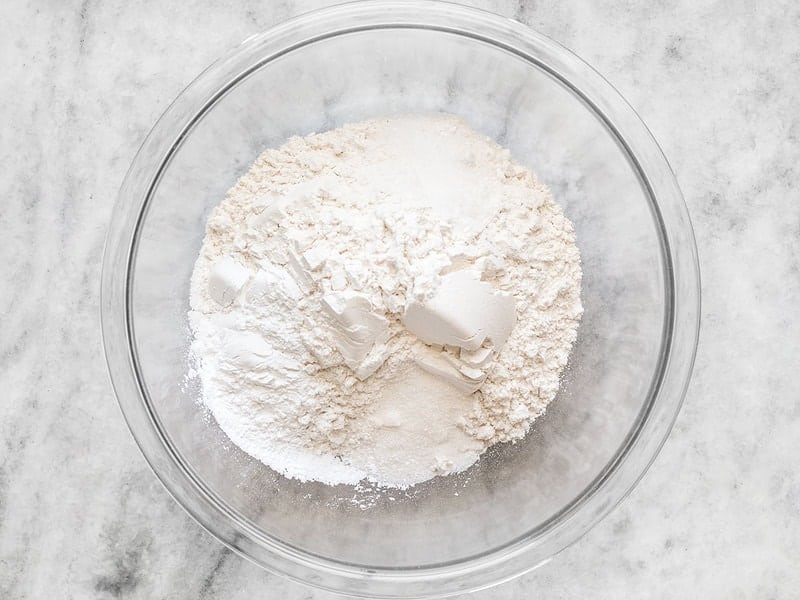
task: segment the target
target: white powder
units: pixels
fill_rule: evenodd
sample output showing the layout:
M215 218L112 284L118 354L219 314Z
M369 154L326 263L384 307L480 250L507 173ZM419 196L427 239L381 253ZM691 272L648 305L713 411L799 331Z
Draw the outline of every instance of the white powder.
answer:
M403 487L467 468L493 443L521 439L557 392L580 319L580 262L572 227L544 187L504 149L450 115L427 115L368 121L288 141L282 148L266 150L212 213L192 278L190 322L204 401L230 439L243 450L286 476L335 484L370 480L381 485Z

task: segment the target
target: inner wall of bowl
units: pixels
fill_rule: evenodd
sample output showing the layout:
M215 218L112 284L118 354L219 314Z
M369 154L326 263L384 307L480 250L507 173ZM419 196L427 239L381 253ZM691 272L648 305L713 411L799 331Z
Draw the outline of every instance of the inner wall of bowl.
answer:
M539 67L487 43L453 34L427 30L370 30L328 38L300 48L260 68L228 92L199 122L177 152L154 193L141 228L134 270L131 310L137 352L149 399L176 451L207 487L266 535L321 557L359 565L401 567L439 564L481 555L529 534L559 518L564 509L580 497L616 455L639 418L659 364L665 308L665 280L659 235L648 199L626 155L599 119L568 89ZM202 408L196 383L185 381L190 333L186 317L191 272L203 238L206 218L228 189L264 148L280 146L289 136L327 130L355 120L423 111L441 111L456 114L512 151L514 157L538 174L574 223L582 257L584 317L559 396L522 442L494 447L468 472L428 482L405 492L375 492L288 480L237 449Z

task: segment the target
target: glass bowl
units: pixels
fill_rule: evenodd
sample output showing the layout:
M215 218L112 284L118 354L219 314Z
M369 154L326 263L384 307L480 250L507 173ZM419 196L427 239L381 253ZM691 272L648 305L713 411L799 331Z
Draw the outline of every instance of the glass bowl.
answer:
M406 1L350 4L305 15L245 41L201 74L170 106L146 138L123 183L108 234L102 274L102 326L108 366L122 411L144 456L169 492L196 520L230 548L270 570L321 588L370 597L431 597L486 587L535 568L584 534L629 492L656 456L679 410L693 363L698 332L699 276L692 228L674 176L654 140L634 111L603 78L563 47L515 22L473 9L432 2ZM206 216L264 147L278 146L287 138L377 116L428 111L453 112L506 147L545 182L574 224L583 263L584 319L558 396L524 441L494 447L465 473L435 479L405 492L382 493L352 486L329 486L286 479L237 449L201 407L196 386L185 379L190 335L187 320L190 275L203 238Z

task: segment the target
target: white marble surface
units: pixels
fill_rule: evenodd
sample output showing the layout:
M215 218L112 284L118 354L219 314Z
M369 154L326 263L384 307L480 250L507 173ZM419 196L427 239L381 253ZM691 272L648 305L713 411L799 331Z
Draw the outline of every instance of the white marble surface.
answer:
M536 572L472 597L483 600L537 596L549 598L795 598L800 588L800 395L800 320L795 309L800 301L800 145L800 8L795 2L696 1L635 3L622 1L485 1L474 4L520 19L576 51L608 77L646 120L672 163L694 220L703 276L703 323L695 375L675 430L654 465L630 497L587 536ZM3 314L0 345L0 598L259 598L320 599L332 597L265 573L229 552L185 515L148 470L121 418L106 375L99 333L98 296L101 250L117 187L146 131L175 95L212 59L247 36L322 2L193 1L182 3L7 0L0 5L0 225L0 310Z

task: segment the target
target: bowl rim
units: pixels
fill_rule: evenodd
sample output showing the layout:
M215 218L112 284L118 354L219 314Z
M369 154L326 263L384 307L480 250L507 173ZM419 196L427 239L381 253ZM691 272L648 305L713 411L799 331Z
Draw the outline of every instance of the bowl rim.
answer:
M100 313L107 367L123 416L147 463L170 494L205 529L237 553L271 571L320 588L367 597L436 597L472 591L505 581L537 567L579 539L626 497L650 466L668 436L682 404L691 375L698 341L700 320L700 273L691 221L674 174L649 129L613 86L576 55L547 37L515 21L478 9L432 0L379 0L345 4L309 12L249 38L211 65L189 84L156 122L137 153L123 181L111 219L103 254ZM280 56L326 39L359 31L402 28L421 29L463 36L502 49L530 63L569 88L606 127L628 157L650 199L653 216L661 229L667 306L660 369L642 413L615 457L585 490L549 524L478 556L445 564L395 568L350 564L314 555L265 534L232 509L199 479L162 432L159 418L150 405L139 370L130 311L130 295L139 229L147 214L148 203L162 175L185 138L209 109L240 81Z

